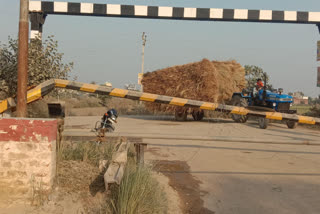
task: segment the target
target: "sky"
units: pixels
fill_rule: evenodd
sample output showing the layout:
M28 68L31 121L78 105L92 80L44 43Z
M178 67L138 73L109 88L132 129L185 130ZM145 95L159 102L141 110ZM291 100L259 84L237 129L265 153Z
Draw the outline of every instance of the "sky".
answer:
M320 88L316 88L317 71L316 52L316 44L320 37L318 29L315 25L283 24L232 22L190 21L94 17L49 15L46 20L43 31L43 39L52 34L59 43L59 51L64 53L64 62L75 62L73 74L78 77L78 81L103 83L107 81L112 83L114 87L122 87L129 83L137 83L137 77L141 69L142 32L146 32L147 40L145 51L145 71L152 71L166 67L198 61L204 58L212 60L236 60L242 65L257 65L270 75L270 82L276 88L282 87L287 92L302 91L308 96L317 97L320 93ZM81 0L69 0L69 2L80 2L141 5L190 7L245 9L296 10L303 11L320 11L320 5L319 0L263 0L157 0ZM8 36L16 37L18 33L19 7L19 0L0 0L0 43L7 43Z

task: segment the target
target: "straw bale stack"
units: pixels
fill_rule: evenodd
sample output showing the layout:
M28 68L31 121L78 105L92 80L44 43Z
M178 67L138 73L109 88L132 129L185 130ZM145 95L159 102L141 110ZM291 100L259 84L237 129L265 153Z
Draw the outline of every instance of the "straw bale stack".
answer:
M202 101L223 103L231 99L233 92L239 92L246 86L245 77L245 72L243 67L235 61L226 61L222 62L218 61L210 61L207 59L203 59L202 61L183 65L175 66L151 72L145 74L142 81L144 92L177 97ZM150 110L157 111L174 111L176 107L162 104L150 103L146 103L146 107Z

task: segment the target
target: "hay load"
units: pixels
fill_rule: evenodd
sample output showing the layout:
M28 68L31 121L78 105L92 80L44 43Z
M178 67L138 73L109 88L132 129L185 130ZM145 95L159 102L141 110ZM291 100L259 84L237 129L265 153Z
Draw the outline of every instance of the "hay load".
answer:
M230 100L234 92L240 92L245 86L245 72L243 67L235 61L226 61L222 62L218 61L211 61L207 59L203 59L202 61L183 65L175 66L151 72L145 74L142 81L144 92L177 97L202 101L223 103ZM162 104L146 103L146 107L150 110L157 111L174 111L177 107Z

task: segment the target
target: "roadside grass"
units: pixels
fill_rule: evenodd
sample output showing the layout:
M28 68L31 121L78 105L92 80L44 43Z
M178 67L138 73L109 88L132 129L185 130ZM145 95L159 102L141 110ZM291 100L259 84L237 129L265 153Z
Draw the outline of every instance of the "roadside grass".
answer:
M151 167L136 167L135 162L129 162L127 166L123 177L121 182L119 186L112 186L111 191L110 197L108 201L109 212L116 214L160 214L167 213L167 201L165 193L156 180L152 175Z
M34 206L40 206L44 204L48 199L49 191L44 188L42 180L39 180L39 181L35 179L34 175L32 175L31 178L30 182L31 186L31 205Z
M302 115L303 115L309 112L312 107L311 105L294 105L289 109L296 110L297 110L297 114Z
M103 143L99 144L92 142L79 142L75 143L69 142L63 142L58 145L58 160L61 161L66 161L70 160L81 161L87 162L94 165L94 166L98 166L99 164L99 160L111 160L114 149L114 143Z
M115 184L110 186L106 200L103 202L106 212L102 213L123 214L163 214L167 213L167 200L165 192L158 182L152 175L152 167L145 166L141 167L137 167L136 163L134 146L131 145L128 152L128 161L126 166L124 175L119 186ZM110 142L98 144L91 142L64 142L58 145L58 161L64 163L71 161L85 162L97 168L100 160L111 160L117 144L116 142ZM76 186L78 184L72 184Z

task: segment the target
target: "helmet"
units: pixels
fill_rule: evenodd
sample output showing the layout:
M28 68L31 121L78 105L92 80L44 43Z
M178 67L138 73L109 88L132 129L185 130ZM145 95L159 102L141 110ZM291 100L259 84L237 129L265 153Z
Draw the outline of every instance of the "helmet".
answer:
M118 113L117 112L115 109L111 109L107 111L107 113L110 117L113 116L116 118L118 117Z

